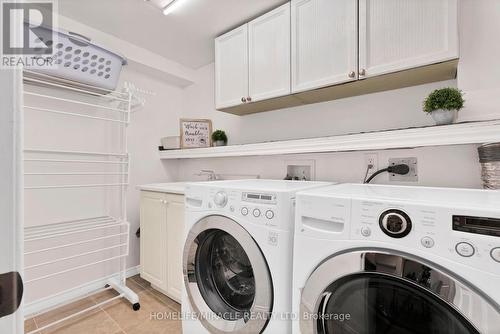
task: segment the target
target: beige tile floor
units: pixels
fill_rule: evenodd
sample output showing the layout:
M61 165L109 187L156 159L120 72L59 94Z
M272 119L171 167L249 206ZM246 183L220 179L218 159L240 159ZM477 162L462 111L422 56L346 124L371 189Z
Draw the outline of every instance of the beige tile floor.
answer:
M44 334L174 334L181 333L181 321L177 320L180 309L180 305L152 288L149 283L143 280L138 275L127 279L127 285L139 295L141 307L140 311L133 311L130 303L122 298L51 328L38 332ZM113 290L109 290L97 295L85 298L76 302L39 316L26 320L25 325L25 333L41 328L47 324L106 300L118 294ZM158 318L153 318L157 311L161 314ZM168 319L168 315L174 315L174 319Z

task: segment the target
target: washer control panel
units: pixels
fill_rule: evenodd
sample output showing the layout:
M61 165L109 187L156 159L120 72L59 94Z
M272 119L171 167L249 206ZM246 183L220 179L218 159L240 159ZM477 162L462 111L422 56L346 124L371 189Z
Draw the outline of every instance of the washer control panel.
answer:
M242 207L241 209L241 213L243 216L247 216L249 214L249 210L248 207Z
M376 241L400 245L405 248L426 251L475 267L485 269L496 267L500 276L500 218L485 218L489 215L483 213L484 217L477 211L475 216L472 211L460 208L433 207L419 205L411 203L403 203L379 201L357 200L353 199L351 203L351 239ZM460 214L467 211L467 215Z
M382 213L379 219L379 223L380 227L385 234L393 238L402 238L409 234L412 228L411 218L404 212L400 210L395 209L391 209L386 211Z
M222 208L226 206L228 201L228 197L227 193L223 191L220 191L216 193L214 197L214 202L217 207Z
M433 238L429 236L424 236L426 237L422 237L420 241L422 246L426 248L433 248L435 244L435 242Z
M285 224L277 218L282 217L287 214L280 211L285 207L291 206L291 203L285 203L278 205L280 198L276 193L245 192L226 189L211 189L208 195L208 199L203 207L210 210L221 210L221 213L228 213L244 218L248 221L255 223L273 227ZM290 209L288 226L280 226L288 229L293 229L293 210Z
M481 270L500 277L500 198L500 192L438 188L350 184L342 184L304 192L297 194L296 236L332 241L332 248L337 241L341 250L343 247L378 248L403 252L424 258L440 258L472 269Z
M497 262L500 263L500 247L496 247L492 249L490 254L492 259Z
M458 231L475 234L487 235L496 237L500 237L500 218L479 217L475 216L453 215L453 230Z
M256 208L254 209L253 210L253 215L256 219L257 218L261 216L261 212L260 209Z
M456 244L455 249L458 255L462 256L463 257L472 257L475 253L475 249L473 245L471 243L467 242L460 242Z
M247 202L253 203L272 204L276 204L277 202L277 195L272 193L256 193L244 192L242 195L242 201Z
M250 212L253 217L258 218L264 217L269 220L273 220L275 218L276 212L275 214L275 209L269 208L251 208L247 206L243 206L240 210L241 215L245 217L249 216Z

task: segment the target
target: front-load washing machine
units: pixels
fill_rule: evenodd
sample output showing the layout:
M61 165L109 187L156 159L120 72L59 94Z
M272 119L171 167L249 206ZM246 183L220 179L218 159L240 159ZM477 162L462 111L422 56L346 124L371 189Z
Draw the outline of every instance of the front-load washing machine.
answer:
M188 184L186 188L186 231L183 258L184 288L182 296L183 332L187 334L210 333L256 333L289 334L291 330L291 316L292 264L294 221L294 200L296 191L332 184L321 182L287 181L269 180L237 180L235 181L220 181Z
M294 265L293 308L299 319L293 326L293 333L378 334L469 334L473 333L500 334L500 191L344 184L298 193L297 200Z

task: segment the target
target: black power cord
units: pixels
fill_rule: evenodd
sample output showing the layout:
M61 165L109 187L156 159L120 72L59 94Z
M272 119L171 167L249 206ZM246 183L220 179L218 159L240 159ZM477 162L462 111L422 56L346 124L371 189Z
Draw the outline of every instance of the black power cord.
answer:
M410 167L406 164L397 164L399 165L388 166L390 167L379 170L373 174L364 182L365 184L369 183L377 176L385 172L388 172L394 174L405 175L409 173L410 169Z

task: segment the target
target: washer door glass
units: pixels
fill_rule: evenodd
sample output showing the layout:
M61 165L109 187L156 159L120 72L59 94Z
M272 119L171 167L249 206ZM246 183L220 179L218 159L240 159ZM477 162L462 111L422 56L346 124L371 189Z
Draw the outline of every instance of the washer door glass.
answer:
M429 334L466 334L479 333L464 317L442 300L426 290L405 280L378 274L360 274L346 277L331 284L325 291L319 309L317 328L319 333L352 334Z
M255 279L251 263L247 255L242 247L235 238L224 231L220 230L209 230L199 235L198 240L198 247L196 257L196 263L198 280L201 293L205 301L208 305L217 315L226 320L237 320L246 317L248 317L255 297Z
M394 251L371 249L373 250L357 250L333 256L321 263L309 277L301 291L300 312L300 329L302 334L316 334L320 333L349 334L463 334L500 333L500 312L497 304L491 302L489 298L457 277L423 259Z
M247 230L235 221L227 217L212 214L201 219L191 227L186 240L183 257L183 264L184 280L187 297L196 318L210 333L219 334L246 334L261 333L269 322L273 304L273 288L271 275L266 259L259 246Z

